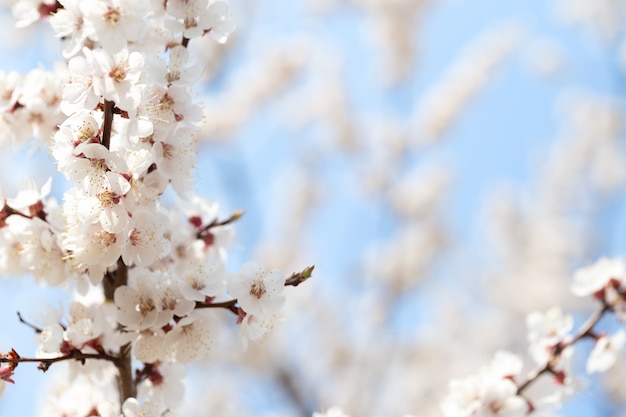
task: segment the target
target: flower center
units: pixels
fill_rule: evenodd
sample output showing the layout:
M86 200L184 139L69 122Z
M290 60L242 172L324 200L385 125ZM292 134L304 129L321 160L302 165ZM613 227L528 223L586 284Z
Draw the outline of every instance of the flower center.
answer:
M152 298L142 295L139 300L138 304L136 306L136 311L140 313L141 315L145 317L148 313L152 311L156 308Z
M112 245L116 242L116 236L115 234L104 231L96 233L96 238L98 243L102 246L106 248Z
M128 67L127 64L121 64L116 66L109 72L109 76L116 82L119 83L125 80L126 79Z
M121 18L121 14L119 8L108 7L108 8L104 15L103 16L106 22L111 25L113 26L117 24Z
M267 292L263 279L259 279L254 281L250 284L250 294L258 299L259 299Z
M164 143L162 143L162 150L164 159L165 159L169 160L173 158L174 154L174 146L170 144Z
M142 244L142 233L136 229L134 229L130 232L129 239L130 241L132 246L138 246Z
M95 195L99 199L102 208L110 207L119 202L119 199L117 195L110 190L106 190L102 192Z
M97 134L97 130L94 125L95 124L90 123L85 119L80 126L76 130L78 140L84 142L93 138Z
M174 107L175 102L174 101L168 94L165 94L160 101L160 106L163 111L172 111Z

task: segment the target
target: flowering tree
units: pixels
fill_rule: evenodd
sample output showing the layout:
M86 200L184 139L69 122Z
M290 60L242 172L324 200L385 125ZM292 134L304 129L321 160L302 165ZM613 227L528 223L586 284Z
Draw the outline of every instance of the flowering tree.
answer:
M623 335L610 325L611 317L623 315L622 265L619 259L591 261L606 252L594 214L624 183L622 103L604 92L558 96L562 127L550 149L542 132L533 131L538 116L509 91L495 101L491 92L526 63L541 79L563 88L564 45L537 37L541 31L527 22L498 21L463 34L475 3L407 0L313 0L302 16L292 14L308 2L265 1L246 8L234 33L230 6L223 2L128 2L10 2L19 26L50 22L67 62L52 71L37 69L24 76L4 74L5 101L0 140L19 148L33 135L35 146L47 149L70 186L60 207L50 196L50 184L27 187L4 196L2 275L32 274L37 281L78 290L68 308L35 319L20 305L21 320L37 334L40 350L32 359L21 348L6 354L3 380L25 381L14 364L33 360L52 372L67 367L44 400L43 415L132 415L135 406L150 416L179 405L184 416L392 416L485 416L550 414L584 384L584 374L607 370L605 383L617 403L624 397L619 356ZM451 206L470 214L475 208L457 195L474 171L519 163L498 154L505 142L520 156L529 150L515 146L513 138L541 135L540 160L529 183L489 195L483 221L469 220L492 233L493 242L467 241L450 218ZM194 165L217 170L223 152L232 152L240 164L225 176L227 194L246 188L246 206L259 235L256 257L268 267L246 262L237 274L226 273L226 253L232 261L233 224L242 213L218 214L217 204L191 196ZM577 24L615 42L624 18L614 0L527 1L524 8L556 5L562 23ZM240 326L220 326L222 342L234 327L245 356L213 345L218 319L235 320ZM286 298L280 291L307 278L312 271L301 267L314 258L325 278ZM491 95L487 129L476 131L464 126ZM138 391L124 408L116 391L122 372ZM192 361L203 382L187 385L186 401L181 402L185 363ZM463 38L449 57L432 52L447 35ZM288 28L314 29L308 34L279 31L272 4L286 17ZM461 147L460 158L441 158L440 151L465 141L473 150ZM214 81L202 107L196 106L199 81ZM249 342L264 339L276 315L289 316L262 345ZM441 14L448 7L464 20L442 21ZM172 206L166 202L171 187L183 200ZM271 270L303 270L288 278ZM195 146L204 150L202 163L195 163ZM341 37L329 29L341 19ZM612 58L624 59L623 41ZM497 351L489 365L474 371ZM588 318L579 311L596 307ZM526 89L525 77L514 78Z
M312 266L287 278L280 270L267 271L260 263L248 262L236 274L225 270L226 248L233 238L232 224L242 216L240 211L223 220L217 217L217 204L192 195L196 136L203 113L192 99L192 88L203 68L190 60L187 45L204 36L223 43L234 27L228 2L220 1L98 1L16 2L12 9L19 27L47 20L60 40L66 64L53 73L37 69L24 76L2 73L2 145L21 146L33 136L40 146L48 148L60 173L72 184L59 205L50 195L50 180L41 188L22 189L15 197L0 196L1 271L3 275L32 274L39 283L76 289L78 297L66 311L50 311L44 322L31 323L20 316L20 320L38 334L38 353L30 358L13 349L0 357L0 393L8 382L19 381L19 364L35 361L42 372L59 362L69 362L72 385L86 394L73 402L62 402L48 415L163 416L183 399L181 382L186 364L208 359L219 331L213 310L223 308L233 313L240 328L242 349L265 336L285 301L284 286L297 286L311 276ZM164 207L160 197L170 185L182 199L175 207Z

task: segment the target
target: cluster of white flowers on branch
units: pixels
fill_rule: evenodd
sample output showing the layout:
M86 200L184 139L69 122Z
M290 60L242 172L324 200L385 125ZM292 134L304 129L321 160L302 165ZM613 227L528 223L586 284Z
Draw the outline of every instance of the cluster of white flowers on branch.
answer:
M216 204L192 195L196 137L203 112L192 100L191 87L203 70L192 61L186 48L192 39L207 36L223 43L234 27L229 4L222 0L179 0L157 1L131 0L63 0L58 2L25 0L14 3L13 12L20 27L47 20L64 45L65 65L54 74L39 69L22 78L16 74L0 75L2 109L0 144L20 144L34 136L42 146L47 146L60 171L73 186L64 194L62 205L50 197L51 183L20 191L13 199L0 195L0 272L3 276L30 274L39 282L54 286L72 284L83 297L101 287L101 295L71 302L66 316L59 312L48 313L44 323L27 324L38 333L39 349L35 358L23 357L14 350L0 356L0 393L13 378L16 367L22 362L37 362L43 371L61 360L77 364L71 375L81 374L88 382L118 386L119 399L84 398L86 408L102 416L160 416L182 400L180 365L209 358L219 327L211 309L226 309L236 314L242 349L266 336L285 301L284 286L296 286L311 277L313 266L287 278L280 270L267 271L260 263L248 262L236 274L226 270L227 247L233 239L232 225L244 212L238 211L225 220L218 220ZM159 200L169 184L182 199L175 208L165 208ZM59 415L74 415L70 411L58 409Z
M526 316L528 352L536 367L526 372L522 358L514 353L502 350L498 351L490 363L480 368L478 372L461 379L454 379L449 382L447 394L441 403L441 410L445 417L522 417L534 415L548 415L552 408L558 407L581 387L573 365L574 351L582 340L593 341L593 347L586 359L586 370L588 374L608 371L616 363L626 341L626 332L622 329L611 334L598 329L599 321L612 312L620 322L624 322L626 307L626 265L622 259L601 258L593 264L578 270L574 275L572 291L578 297L592 297L599 306L574 332L574 317L563 312L559 307L554 307L545 312L532 312ZM324 413L314 413L313 417L350 417L340 407L331 407Z
M573 293L581 297L592 296L601 306L573 333L574 318L565 314L557 306L544 313L534 312L527 316L526 323L528 329L529 353L538 366L527 374L523 372L523 361L518 355L505 351L498 351L491 363L483 368L476 374L450 382L448 393L442 404L442 409L446 417L467 417L526 416L549 407L559 404L574 392L576 388L571 363L575 345L584 338L593 340L594 346L587 359L586 373L605 372L613 366L626 340L626 332L620 330L611 335L597 330L596 326L602 317L611 311L623 322L626 305L626 266L622 260L601 258L596 263L578 270L574 276ZM551 388L530 393L529 388L544 375L548 375L554 380Z

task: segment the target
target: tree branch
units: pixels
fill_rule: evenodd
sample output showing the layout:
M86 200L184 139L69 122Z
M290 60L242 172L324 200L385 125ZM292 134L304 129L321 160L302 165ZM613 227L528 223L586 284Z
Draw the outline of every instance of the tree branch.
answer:
M239 309L237 306L238 300L236 299L226 301L222 302L196 302L195 309L206 308L224 308L229 310L235 314L239 316ZM314 269L314 266L310 266L305 268L302 272L294 273L285 281L285 286L297 286L310 278Z
M120 406L127 398L136 397L136 386L134 382L131 357L131 348L130 344L126 344L120 347L119 357L115 360L115 365L119 371L118 380L120 400ZM106 300L113 302L114 298L115 290L123 285L127 285L128 279L128 268L120 257L117 263L117 270L111 274L111 279L105 279L102 281Z
M285 286L292 286L296 287L310 278L315 267L314 265L307 267L301 272L297 273L293 273L290 278L285 281Z
M527 388L543 374L547 373L551 373L558 377L562 373L553 368L560 357L561 353L568 347L573 345L583 338L590 337L595 337L593 330L594 327L603 316L607 312L611 310L611 308L604 300L603 303L602 308L593 313L570 338L558 343L554 346L554 350L546 364L531 371L528 375L526 381L519 385L517 391L517 395L521 395Z
M7 363L15 367L20 363L36 362L40 364L37 368L45 372L52 364L63 361L72 360L84 361L88 359L105 360L109 361L115 364L120 360L118 358L105 353L84 353L77 350L73 350L66 355L53 358L23 358L12 349L8 354L0 357L0 363Z
M101 144L109 150L110 144L110 140L112 129L114 102L105 99L104 104L104 118L102 130L102 135Z
M229 310L235 314L235 315L239 315L239 309L236 305L238 301L234 299L228 301L215 303L211 302L196 302L195 309L206 308L224 308Z
M40 328L28 322L24 319L23 318L20 312L18 310L17 315L20 322L28 327L29 327L38 334L42 332L43 330Z

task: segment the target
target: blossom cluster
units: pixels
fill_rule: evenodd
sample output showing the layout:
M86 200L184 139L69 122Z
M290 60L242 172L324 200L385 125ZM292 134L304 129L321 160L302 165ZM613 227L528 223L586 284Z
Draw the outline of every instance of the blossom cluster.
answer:
M560 308L554 307L545 312L531 312L526 319L529 354L537 367L532 371L525 374L522 358L510 352L501 351L496 354L492 362L477 373L462 379L452 380L449 384L448 393L441 405L445 417L494 416L525 416L558 404L576 391L576 382L572 369L572 360L576 343L584 338L593 340L593 347L587 358L586 373L605 372L614 365L626 340L626 332L619 330L612 334L597 331L595 327L606 312L613 312L620 321L624 321L624 308L626 301L626 266L621 259L602 258L593 264L580 269L575 273L572 288L574 295L582 297L591 296L600 303L600 309L574 332L574 318L562 312ZM528 388L543 375L547 375L554 381L548 393L545 389L530 393Z
M269 271L253 260L234 273L226 270L227 248L235 236L231 224L242 215L238 211L226 220L218 220L218 204L193 195L196 135L200 132L201 107L193 101L192 87L203 71L191 58L186 45L203 35L223 43L234 28L230 5L224 0L170 0L166 2L137 0L74 0L48 1L26 0L15 2L12 9L19 27L46 20L63 43L64 64L56 71L35 70L23 78L16 74L0 74L1 103L0 144L21 145L33 136L41 146L48 147L59 171L71 183L60 204L51 195L51 180L40 188L34 185L11 198L0 194L0 272L3 276L32 274L38 282L50 285L74 285L80 298L70 304L67 315L53 310L42 323L32 324L38 334L38 360L43 371L58 360L76 360L72 378L85 378L91 384L119 381L119 401L87 395L85 407L103 416L161 415L181 401L184 364L209 358L219 330L214 309L226 309L236 314L242 349L266 336L285 301L284 286L297 285L311 275L312 267L287 279L281 270ZM0 357L0 389L13 380L14 370L23 359L13 351ZM181 200L175 207L165 207L159 198L170 184ZM51 414L73 415L64 405ZM133 373L134 362L142 364Z
M24 76L16 72L5 73L0 71L0 146L17 148L33 137L49 141L55 133L57 127L65 118L59 106L63 92L63 85L67 77L67 71L59 66L53 73L39 68L32 70Z

